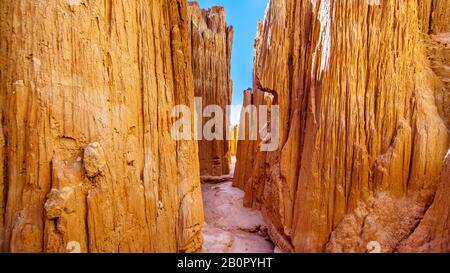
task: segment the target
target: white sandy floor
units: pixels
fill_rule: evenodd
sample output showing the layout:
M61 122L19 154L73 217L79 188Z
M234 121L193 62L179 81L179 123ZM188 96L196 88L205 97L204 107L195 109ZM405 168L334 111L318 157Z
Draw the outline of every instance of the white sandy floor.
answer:
M275 250L272 243L266 239L266 226L259 211L243 207L243 201L244 193L239 189L232 187L232 181L216 184L207 183L202 185L203 198L205 214L205 225L203 230L204 240L203 251L206 253L271 253Z

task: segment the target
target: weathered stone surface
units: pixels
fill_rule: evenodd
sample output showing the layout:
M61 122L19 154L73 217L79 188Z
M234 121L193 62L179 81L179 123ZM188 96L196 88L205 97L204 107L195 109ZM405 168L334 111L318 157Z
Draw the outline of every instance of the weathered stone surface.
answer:
M436 34L450 31L450 22L448 17L450 14L450 4L448 0L417 0L418 7L418 11L420 22L420 29L425 33L432 34Z
M236 156L237 152L237 148L239 133L239 126L236 125L231 128L231 137L229 141L229 147L230 155L232 156Z
M247 165L253 162L252 156L256 153L249 147L252 142L250 139L250 131L248 125L252 116L252 112L243 112L249 105L252 105L253 93L252 89L248 89L244 91L243 100L243 109L241 115L239 130L239 138L237 146L237 154L236 156L237 164L235 167L233 182L233 186L238 187L244 189L245 185L248 180L249 173L244 171L248 169ZM244 122L247 126L242 126Z
M102 174L103 174L105 170L104 169L106 165L106 162L104 152L102 148L99 143L95 142L96 143L88 144L84 149L84 155L83 162L86 173L89 179Z
M448 149L448 110L446 101L448 90L443 79L427 57L430 53L427 33L437 34L448 31L448 1L381 1L381 5L375 5L376 1L319 1L271 0L264 21L259 26L258 36L255 42L254 89L252 97L244 102L259 105L267 102L256 97L268 92L274 96L273 104L280 104L280 146L278 151L266 153L258 151L258 141L238 143L238 159L234 184L246 190L245 205L260 208L269 225L269 233L278 247L288 251L310 252L365 251L378 241L383 252L401 251L400 245L409 237L425 215L439 183L443 159ZM435 233L436 237L448 231L448 224L445 229ZM437 198L435 202L443 203L435 207L445 207L446 203ZM442 237L436 240L449 240Z
M204 246L203 251L207 253L215 252L224 253L269 253L273 252L273 246L270 242L266 240L267 234L267 229L260 212L250 208L244 208L242 202L244 194L240 189L233 187L229 179L227 183L213 184L206 183L202 185L202 192L204 200L205 214L204 239Z
M201 249L203 217L198 160L198 145L196 141L173 141L169 131L175 119L171 117L172 107L179 104L188 105L194 112L194 88L190 54L187 6L186 0L135 1L12 1L0 0L0 100L2 125L0 129L0 220L0 246L4 251L19 252L154 252L196 251Z
M254 89L248 89L244 91L244 96L243 111L241 114L241 125L239 128L240 139L238 142L237 163L234 174L233 185L240 188L246 192L244 199L244 206L250 206L254 205L258 209L261 202L262 194L264 190L264 183L265 179L264 175L265 171L268 167L266 163L266 152L260 152L261 137L258 131L259 117L259 113L257 108L247 107L253 105L265 105L269 106L274 101L271 96L254 86Z
M450 55L450 32L445 32L431 35L428 44L428 52L431 63L431 67L441 81L435 81L436 87L435 98L436 96L436 103L438 110L442 117L444 117L448 128L450 125Z
M427 211L419 226L415 230L409 238L400 246L399 251L404 252L415 252L419 251L424 252L442 252L446 253L450 252L450 150L446 158L442 172L441 181L432 205Z
M212 7L207 10L201 8L197 2L190 2L188 8L191 40L192 64L195 87L195 95L202 98L202 105L203 111L210 105L217 105L221 107L224 114L227 105L231 105L232 91L232 83L230 75L230 65L233 37L234 31L232 26L227 26L225 11L223 7L216 6ZM218 176L225 175L230 173L230 160L229 143L225 139L225 135L228 129L227 123L223 123L223 128L215 128L216 132L222 132L222 140L209 140L204 138L199 141L199 152L201 175L210 176ZM206 116L202 121L203 126L212 118ZM218 117L222 122L225 117Z

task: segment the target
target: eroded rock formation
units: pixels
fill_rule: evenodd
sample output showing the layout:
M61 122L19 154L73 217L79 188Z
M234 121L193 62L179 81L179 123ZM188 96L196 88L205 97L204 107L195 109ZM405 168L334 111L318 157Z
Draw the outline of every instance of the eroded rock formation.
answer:
M286 251L315 252L363 251L374 242L385 252L402 251L444 251L448 245L448 194L440 176L444 157L448 149L448 82L442 74L447 72L441 63L445 56L436 53L436 47L431 46L429 33L438 37L449 30L449 4L447 0L424 1L408 0L377 1L271 0L255 41L254 90L246 96L245 104L261 105L268 102L261 99L264 93L273 94L273 104L280 105L280 144L277 152L261 152L258 147L260 141L241 141L238 145L238 159L234 184L246 190L245 204L261 209L268 223L270 236L278 246ZM424 236L432 245L422 245L417 238ZM436 196L432 208L428 209L438 186L440 190ZM433 224L437 217L445 217L439 224ZM445 53L445 46L440 45L437 49ZM413 232L418 225L424 227Z
M189 2L189 17L192 57L192 65L194 77L195 89L195 95L202 98L202 110L208 112L207 106L214 105L220 106L225 114L226 106L231 105L232 91L232 82L230 76L230 65L233 37L233 27L226 24L226 17L224 8L217 6L212 7L207 10L201 8L197 2ZM222 140L214 140L208 139L201 133L202 138L199 142L199 152L201 176L218 176L230 174L230 159L229 144L225 137L228 127L226 122L223 122L225 117L215 116L209 112L210 117L204 117L202 121L203 126L207 126L208 122L213 118L218 118L223 124L223 128L215 128L212 130L222 136Z
M0 183L0 246L5 251L20 252L153 252L198 251L202 244L203 211L201 199L197 141L174 141L169 132L174 119L171 115L172 107L179 104L188 105L194 112L194 88L190 55L187 4L185 0L135 1L87 1L83 0L59 1L14 1L0 0L0 98L2 127L0 125L0 172L2 179Z
M266 152L260 152L261 137L258 131L259 117L259 112L257 108L252 108L251 105L270 105L274 101L271 95L260 90L255 85L255 89L248 89L244 91L244 96L243 109L241 115L241 120L239 128L239 138L236 157L237 163L234 173L233 185L242 189L246 192L244 199L244 206L259 208L262 201L262 195L264 188L264 174L269 166L266 163Z
M415 252L419 251L424 252L441 252L446 253L450 252L450 234L449 230L450 224L450 150L446 158L442 172L441 179L436 195L431 206L427 211L422 220L412 234L405 242L400 245L399 251L406 252Z

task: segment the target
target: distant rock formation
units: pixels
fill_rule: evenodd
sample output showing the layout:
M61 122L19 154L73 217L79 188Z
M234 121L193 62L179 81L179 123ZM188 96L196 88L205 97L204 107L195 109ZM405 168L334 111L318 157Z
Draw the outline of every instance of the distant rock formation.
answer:
M194 86L190 55L187 4L185 0L134 1L113 0L101 1L14 1L0 0L0 121L0 162L0 248L8 252L190 252L201 250L203 218L197 141L174 141L170 134L172 123L171 110L178 104L188 105L194 112ZM228 88L226 76L221 83Z
M207 10L201 8L197 2L189 2L188 12L189 16L192 58L192 65L195 87L195 95L202 98L202 112L208 105L217 105L221 107L224 114L227 105L231 105L232 91L232 83L230 75L230 63L234 31L232 26L227 26L225 11L223 7L216 6L212 7ZM230 157L229 144L225 137L228 129L225 122L223 128L215 128L215 130L223 129L223 140L210 140L203 138L199 142L199 148L200 168L202 176L218 176L230 174ZM202 124L205 125L211 118L204 117Z
M261 152L258 148L260 141L240 141L238 145L238 158L234 184L246 190L245 205L261 209L270 227L269 232L273 241L284 251L311 252L364 252L376 242L381 252L410 251L448 251L448 196L445 192L445 178L441 179L442 161L449 147L448 134L448 80L441 75L444 69L434 57L428 34L438 35L450 31L449 22L450 15L448 1L376 1L270 0L264 22L259 23L258 35L255 41L254 90L246 93L244 104L264 105L263 93L273 94L273 103L280 105L280 149L275 152ZM432 207L428 209L439 186L439 190ZM417 239L424 236L430 246ZM446 52L442 46L437 49Z

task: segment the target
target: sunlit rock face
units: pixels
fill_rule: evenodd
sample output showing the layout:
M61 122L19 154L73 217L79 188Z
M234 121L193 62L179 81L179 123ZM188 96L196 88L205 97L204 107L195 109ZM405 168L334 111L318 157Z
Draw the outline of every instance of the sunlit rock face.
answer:
M230 64L234 31L232 26L227 26L225 8L217 6L212 7L207 10L201 8L197 2L190 2L188 7L192 57L192 66L194 78L195 96L202 98L201 112L207 112L207 106L215 105L220 106L223 112L223 116L212 115L202 119L202 128L200 128L199 154L201 175L206 176L219 176L229 174L231 161L229 143L226 139L227 126L226 113L226 106L231 105L232 91L232 82L230 76ZM211 140L201 132L206 131L216 132L223 138ZM215 122L213 118L217 118L220 122L220 129L218 124L209 131L208 123Z
M187 4L185 0L133 1L113 0L101 1L14 1L0 0L0 100L2 125L0 131L0 247L5 252L185 252L198 251L202 245L203 208L201 199L197 141L176 141L171 137L170 130L174 119L170 115L174 105L184 104L194 111L194 88L190 55Z
M261 209L270 227L269 232L273 241L284 250L302 252L363 252L376 250L381 252L410 251L448 251L448 213L445 209L448 198L440 177L444 158L449 147L448 136L448 75L443 67L448 60L437 52L447 52L444 44L436 44L436 37L450 31L449 22L450 15L448 1L372 1L270 0L264 22L260 23L255 43L254 90L246 95L245 104L264 104L261 93L273 94L273 104L280 104L280 144L277 152L260 152L257 142L241 141L238 145L238 158L234 183L246 191L245 204ZM421 244L414 235L417 225L430 227L417 231L434 242L430 247ZM429 208L438 187L440 188L433 205Z
M229 141L229 148L231 156L236 156L237 152L237 147L239 135L239 128L236 124L236 126L233 126L231 130L231 137Z

